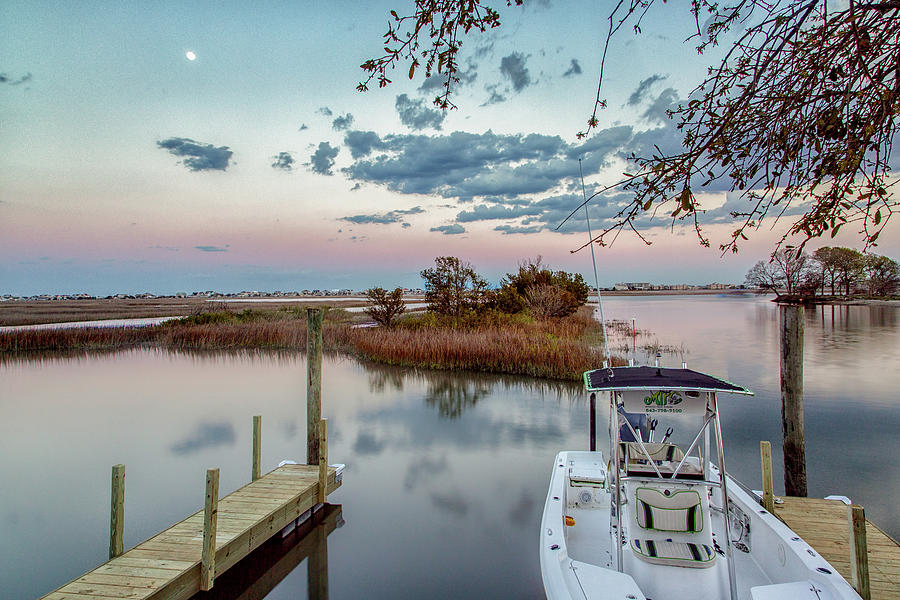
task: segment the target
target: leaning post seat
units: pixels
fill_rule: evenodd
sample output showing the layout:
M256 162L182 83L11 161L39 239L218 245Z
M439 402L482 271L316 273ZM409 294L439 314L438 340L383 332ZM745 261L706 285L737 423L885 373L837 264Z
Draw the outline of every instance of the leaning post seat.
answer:
M649 563L692 568L705 568L713 565L716 557L709 524L709 505L706 485L675 482L661 486L632 480L626 485L630 506L630 545L635 556Z
M671 477L680 462L684 457L684 452L676 444L645 442L644 447L662 475ZM622 447L620 467L625 469L627 475L648 476L655 476L656 472L637 442L622 442ZM702 468L689 457L678 474L678 478L693 479L703 479Z

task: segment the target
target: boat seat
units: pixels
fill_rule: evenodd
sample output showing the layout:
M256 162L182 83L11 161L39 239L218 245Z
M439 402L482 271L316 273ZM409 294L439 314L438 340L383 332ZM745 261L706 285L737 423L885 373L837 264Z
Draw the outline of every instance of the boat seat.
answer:
M645 442L643 445L656 467L663 476L671 477L680 462L684 457L684 453L681 448L674 444ZM657 476L652 464L648 464L647 455L642 451L639 442L623 442L622 456L624 460L624 467L628 475L646 476L650 475ZM677 478L696 479L702 479L702 468L690 459L683 466Z
M692 568L708 568L714 564L716 556L714 549L710 545L685 542L681 542L646 539L631 539L632 549L637 556L649 563Z
M637 523L642 529L659 531L696 533L702 531L704 526L700 494L695 490L660 490L647 487L638 487L635 492L636 505L634 509Z

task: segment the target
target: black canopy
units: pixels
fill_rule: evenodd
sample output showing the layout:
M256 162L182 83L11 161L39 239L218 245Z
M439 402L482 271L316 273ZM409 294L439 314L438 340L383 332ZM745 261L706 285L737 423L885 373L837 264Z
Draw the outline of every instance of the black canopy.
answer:
M584 373L585 389L589 391L660 390L689 390L719 392L727 392L753 395L750 390L718 378L692 370L643 366L635 367L620 367L597 369Z

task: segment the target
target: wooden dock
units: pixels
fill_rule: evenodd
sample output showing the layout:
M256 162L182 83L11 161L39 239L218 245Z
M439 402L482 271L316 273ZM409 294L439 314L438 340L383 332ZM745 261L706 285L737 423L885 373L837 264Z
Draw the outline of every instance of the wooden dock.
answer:
M782 497L783 503L775 502L775 514L834 567L848 582L852 581L851 540L848 512L849 507L839 500L829 500L810 498ZM867 520L865 525L868 554L869 584L872 598L876 600L900 599L900 545L877 527Z
M204 535L204 509L43 597L48 600L108 600L112 598L145 599L187 599L201 590L201 560ZM291 465L279 467L218 501L215 545L214 578L219 576L313 507L319 502L319 465ZM342 484L333 467L328 467L326 493L331 493Z

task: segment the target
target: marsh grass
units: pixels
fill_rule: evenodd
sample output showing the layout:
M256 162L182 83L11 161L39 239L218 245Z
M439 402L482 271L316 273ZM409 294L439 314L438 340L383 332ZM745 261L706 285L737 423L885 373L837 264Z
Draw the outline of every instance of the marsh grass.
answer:
M502 373L566 380L579 380L585 370L598 367L603 361L601 328L591 317L590 310L583 310L568 318L538 321L526 316L492 313L466 317L462 322L450 323L429 313L410 315L393 329L354 327L354 315L339 309L330 309L325 312L324 345L327 350L337 350L382 363L432 369ZM123 327L18 331L0 333L0 352L11 356L31 353L113 349L148 345L166 349L191 351L249 349L306 351L306 309L289 307L275 310L212 310L151 327L133 328Z

